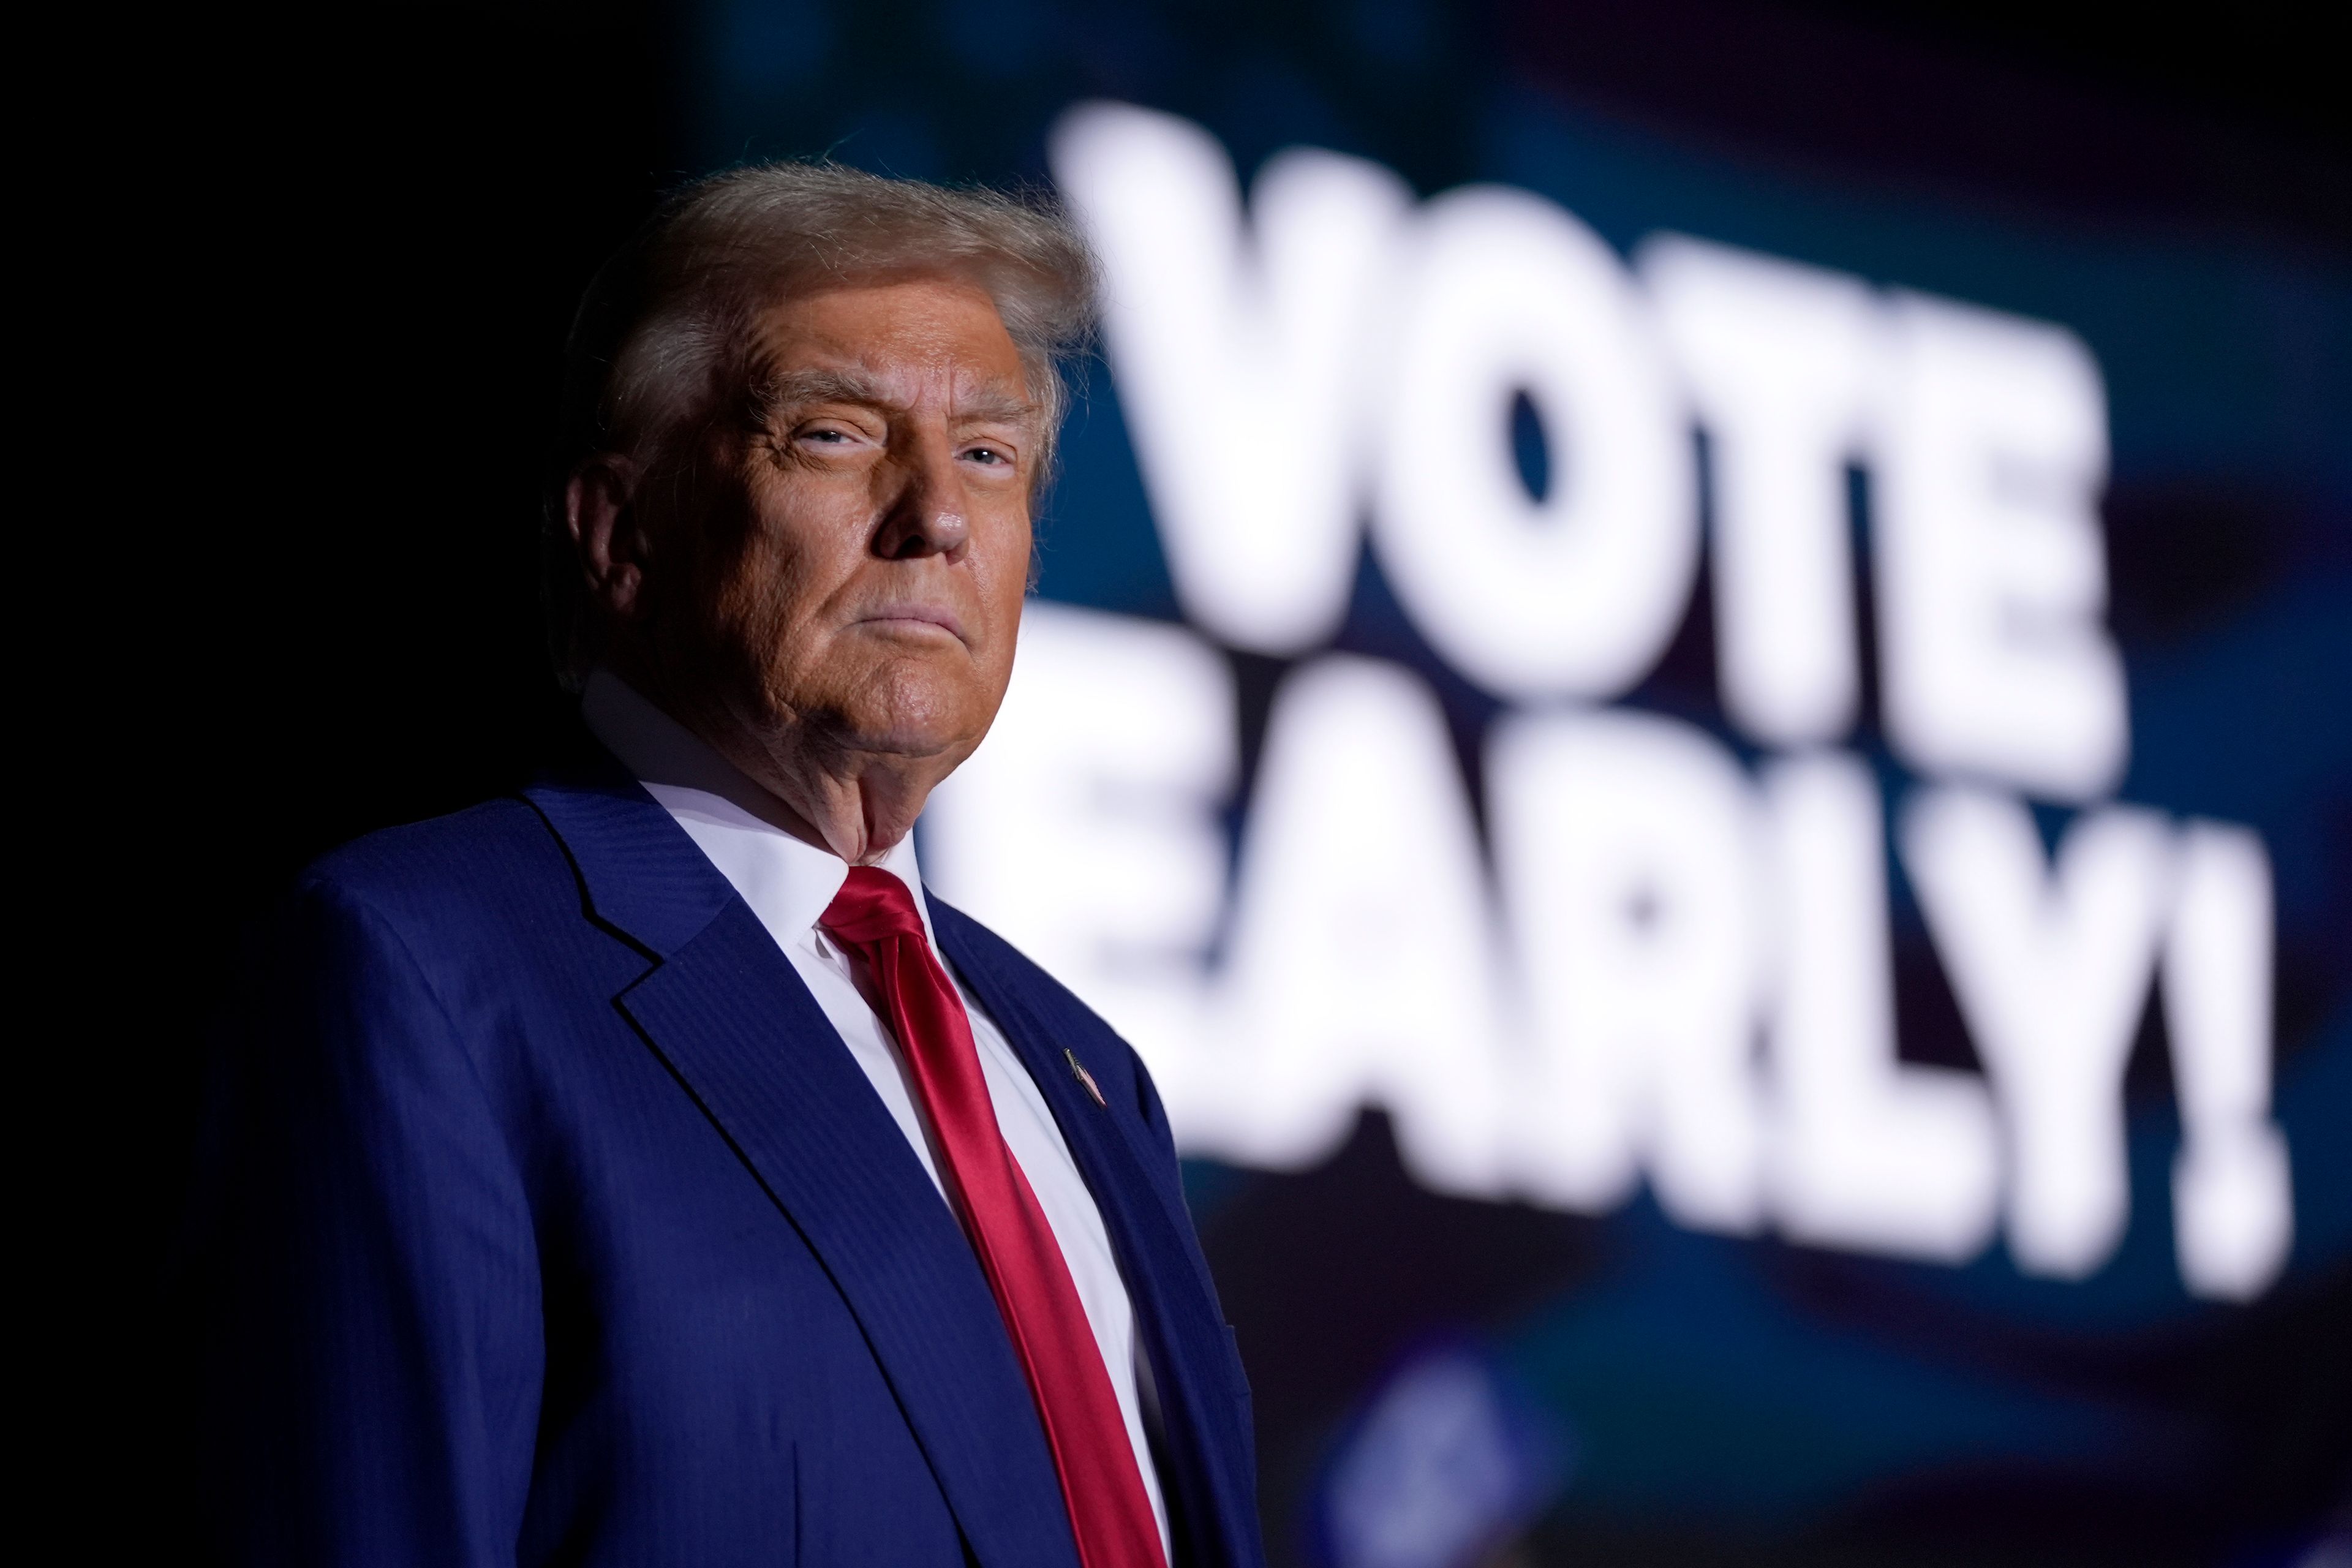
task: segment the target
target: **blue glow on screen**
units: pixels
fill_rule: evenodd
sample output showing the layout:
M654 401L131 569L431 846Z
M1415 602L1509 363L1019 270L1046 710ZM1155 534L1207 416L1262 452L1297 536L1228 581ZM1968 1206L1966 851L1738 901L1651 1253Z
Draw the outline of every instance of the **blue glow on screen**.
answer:
M1416 1259L1357 1210L1359 1275L1316 1293L1225 1228L1255 1202L1288 1202L1312 1181L1194 1160L1187 1186L1263 1390L1286 1374L1257 1361L1254 1304L1276 1300L1369 1345L1354 1384L1260 1400L1271 1541L1279 1562L1309 1552L1307 1489L1428 1334L1457 1335L1575 1451L1559 1516L1612 1529L1780 1533L1858 1520L1872 1540L1929 1540L1950 1510L2013 1495L2046 1502L2090 1532L2219 1487L2217 1540L2273 1528L2243 1467L2263 1441L2248 1422L2288 1423L2289 1465L2352 1465L2341 1370L2298 1394L2263 1355L2344 1354L2345 1323L2316 1332L2314 1313L2346 1301L2352 1246L2352 279L2340 266L2213 222L2137 226L1808 166L1603 110L1520 67L1502 23L1477 31L1412 0L1265 12L1161 6L940 5L923 25L781 0L712 0L698 21L692 77L700 168L751 157L827 153L847 163L919 177L1047 183L1046 134L1070 103L1106 97L1178 113L1209 129L1247 176L1281 148L1312 144L1384 162L1427 195L1477 180L1532 190L1569 208L1622 253L1666 229L2067 325L2090 346L2106 380L2113 467L2105 511L2116 639L2127 667L2132 750L2122 798L2253 826L2272 857L2277 929L2276 1117L2293 1152L2294 1248L2266 1305L2218 1306L2188 1294L2174 1259L2169 1183L2181 1125L2167 1079L2127 1079L2132 1221L2116 1255L2085 1280L2025 1277L2000 1246L1953 1269L1677 1230L1646 1195L1576 1228L1544 1289L1496 1291L1465 1314L1351 1328L1361 1293ZM1164 622L1183 620L1112 374L1097 363L1082 383L1042 531L1042 598ZM1458 735L1475 737L1497 708L1429 650L1368 558L1335 646L1398 661L1427 678ZM1747 750L1704 698L1662 676L1626 700L1689 719ZM1896 887L1897 966L1932 964L1908 891ZM1576 457L1522 428L1517 450L1532 488ZM2244 1375L2291 1388L2252 1413L2200 1384ZM1866 719L1859 743L1891 786L1902 777ZM2231 1525L2229 1487L2245 1487L2247 1522Z

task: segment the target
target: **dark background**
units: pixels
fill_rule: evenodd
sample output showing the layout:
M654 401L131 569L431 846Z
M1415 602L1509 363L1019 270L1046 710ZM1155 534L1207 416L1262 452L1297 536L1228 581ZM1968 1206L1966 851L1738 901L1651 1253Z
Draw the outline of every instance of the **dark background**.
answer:
M107 888L81 917L137 944L136 973L100 997L104 1099L120 1118L104 1260L63 1297L133 1325L131 1386L67 1419L70 1447L135 1461L155 1500L107 1528L164 1548L185 1520L184 1433L173 1423L169 1313L148 1328L194 1132L204 1034L231 994L240 944L289 874L324 848L373 828L440 813L523 782L563 710L541 650L534 581L539 500L565 326L581 286L664 189L714 163L688 91L688 27L677 13L621 4L386 6L179 38L151 62L155 121L126 177L168 185L168 225L139 224L151 259L130 268L152 329L103 374L106 404L146 408L103 439L98 492L94 604L39 606L92 638L127 596L142 633L107 700L102 816L140 899ZM1843 178L1925 182L2022 212L2096 213L2121 224L2224 231L2340 267L2352 258L2345 91L2316 26L2258 6L2117 16L2111 7L1655 3L1460 8L1454 26L1559 37L1552 79L1617 116ZM1402 1246L1464 1260L1423 1274L1487 1301L1574 1275L1576 1237L1549 1220L1421 1196L1403 1184L1375 1121L1339 1160L1356 1173L1261 1196L1249 1216L1272 1236L1318 1234L1318 1203L1390 1203ZM2292 1357L2335 1340L2337 1359L2301 1380L2309 1407L2242 1413L2268 1438L2245 1449L2239 1540L2272 1527L2283 1542L2329 1504L2298 1443L2345 1423L2341 1280L2235 1353ZM1249 1341L1250 1318L1283 1319L1243 1278L1225 1286L1247 1349L1297 1369L1260 1382L1264 1422L1362 1368L1316 1366L1346 1348ZM1956 1562L1997 1561L2024 1534L2065 1544L2066 1508L2025 1498L2007 1522L1906 1516L1885 1530L1953 1540ZM1770 1551L1579 1539L1580 1561L1773 1562ZM1252 30L1312 32L1311 6L1246 6ZM2258 1384L2277 1381L2189 1357L2166 1374ZM1244 7L1179 7L1213 40ZM1801 1560L1876 1562L1867 1525L1846 1555ZM859 7L858 37L889 38L893 26ZM1490 1278L1497 1257L1518 1258L1528 1279ZM869 76L892 69L887 48L857 57ZM1395 1302L1400 1322L1436 1307Z

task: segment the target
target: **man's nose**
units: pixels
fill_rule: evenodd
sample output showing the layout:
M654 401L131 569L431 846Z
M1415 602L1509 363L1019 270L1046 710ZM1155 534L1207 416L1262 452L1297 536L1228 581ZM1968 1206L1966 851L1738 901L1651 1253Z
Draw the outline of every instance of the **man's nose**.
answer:
M886 505L874 544L876 552L887 559L904 560L940 554L959 560L968 544L970 531L966 502L951 445L943 438L927 436L906 442L891 464L898 486Z

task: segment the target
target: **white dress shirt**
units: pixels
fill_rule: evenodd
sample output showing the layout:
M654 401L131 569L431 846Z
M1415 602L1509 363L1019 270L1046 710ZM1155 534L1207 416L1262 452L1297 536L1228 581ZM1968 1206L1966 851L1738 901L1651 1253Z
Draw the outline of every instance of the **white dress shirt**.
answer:
M858 987L848 958L817 923L847 879L848 864L774 825L784 810L768 793L612 673L599 668L585 685L582 712L590 730L664 806L758 917L815 998L945 1201L933 1137L891 1030ZM1149 1364L1135 1331L1133 1313L1100 1214L1037 1087L997 1026L936 948L932 948L964 1004L1001 1134L1033 1190L1063 1254L1110 1378L1167 1554L1171 1550L1165 1502L1146 1434L1146 1403L1152 1393ZM929 940L930 921L911 833L886 855L879 867L907 883Z

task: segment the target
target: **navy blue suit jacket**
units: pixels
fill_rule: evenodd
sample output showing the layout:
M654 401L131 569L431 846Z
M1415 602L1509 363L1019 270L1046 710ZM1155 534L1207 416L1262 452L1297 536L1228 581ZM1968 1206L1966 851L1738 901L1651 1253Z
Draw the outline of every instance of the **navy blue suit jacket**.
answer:
M193 1240L206 1331L207 1440L215 1523L234 1560L310 1564L781 1563L1077 1568L1067 1517L1032 1398L972 1249L881 1102L768 931L662 807L603 756L572 775L449 817L375 835L325 858L302 879L257 1002L216 1089ZM1166 1435L1160 1462L1181 1564L1259 1564L1250 1414L1244 1376L1186 1213L1165 1114L1136 1056L1098 1017L998 937L933 900L938 942L1027 1064L1102 1212L1155 1370ZM1094 1076L1107 1107L1076 1081L1066 1050Z

